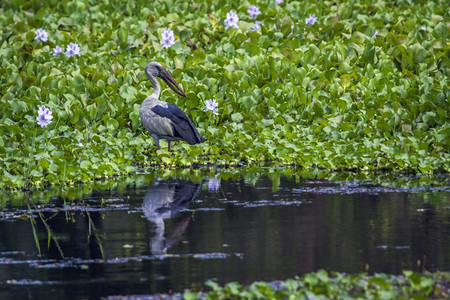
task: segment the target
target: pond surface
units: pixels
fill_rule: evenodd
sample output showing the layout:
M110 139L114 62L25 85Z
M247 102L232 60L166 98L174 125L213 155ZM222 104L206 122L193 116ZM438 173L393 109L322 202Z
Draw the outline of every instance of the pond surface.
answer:
M204 289L204 281L214 280L221 284L231 281L247 284L257 280L281 280L321 269L350 273L363 272L384 272L398 274L405 270L450 270L450 190L447 177L432 187L409 188L380 186L356 181L332 181L302 178L292 171L287 175L277 170L275 175L267 172L227 176L221 173L204 175L159 178L153 173L137 175L130 181L117 184L112 188L92 190L85 194L81 192L54 191L30 193L22 196L4 194L0 209L0 299L44 298L91 299L114 295L143 295Z

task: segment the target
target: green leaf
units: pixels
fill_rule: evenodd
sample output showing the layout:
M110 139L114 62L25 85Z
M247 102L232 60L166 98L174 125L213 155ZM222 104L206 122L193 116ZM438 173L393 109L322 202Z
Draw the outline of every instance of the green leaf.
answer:
M347 87L349 87L351 83L351 78L353 78L349 75L345 74L340 77L340 78L342 86Z
M321 52L320 51L320 50L316 45L312 44L309 45L309 50L312 54L315 57L319 57Z
M81 161L80 166L81 169L85 170L89 170L91 166L92 165L90 161L86 160L82 160L84 161Z
M231 120L238 123L242 121L243 119L243 117L241 113L237 112L238 113L233 113L231 116Z
M117 33L118 38L121 43L125 43L127 42L128 34L128 30L124 27L120 27Z
M417 43L411 46L412 53L412 56L415 62L416 63L420 63L424 62L427 55L427 50L420 45L420 44Z
M365 63L370 64L374 64L375 58L375 48L373 44L368 44L365 48L362 55L362 59Z
M235 47L234 45L230 43L227 43L223 45L223 47L224 51L230 54L234 53L235 51Z
M424 122L430 126L432 126L436 123L435 119L436 117L436 113L434 112L426 112L422 117L423 122Z

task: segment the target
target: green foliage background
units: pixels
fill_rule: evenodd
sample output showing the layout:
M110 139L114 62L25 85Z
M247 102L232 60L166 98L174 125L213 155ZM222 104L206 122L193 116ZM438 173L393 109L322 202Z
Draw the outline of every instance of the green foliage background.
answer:
M24 187L71 183L130 173L139 165L160 164L159 157L164 165L189 166L196 163L224 165L273 162L306 168L315 167L333 170L346 169L390 169L429 173L449 170L449 103L448 99L449 51L448 43L449 15L446 1L286 1L278 6L272 1L197 1L174 0L170 1L22 0L3 0L0 9L0 163L1 187ZM193 146L180 142L175 145L172 153L157 149L139 120L139 105L152 90L143 70L149 61L158 61L167 67L186 92L187 98L180 98L165 86L160 99L179 105L190 117L208 142ZM36 124L37 109L44 104L53 112L54 122L43 129ZM53 48L58 45L64 48L71 42L80 44L81 56L53 56ZM170 27L176 35L176 44L168 49L160 49L161 32ZM240 18L239 29L224 29L224 20L229 10L234 10ZM261 30L252 31L254 20L246 13L249 5L257 5L262 13L255 19L262 22ZM204 111L204 101L213 98L219 103L219 116ZM37 28L44 28L49 36L48 42L34 41ZM319 19L315 25L306 25L304 20L313 12Z

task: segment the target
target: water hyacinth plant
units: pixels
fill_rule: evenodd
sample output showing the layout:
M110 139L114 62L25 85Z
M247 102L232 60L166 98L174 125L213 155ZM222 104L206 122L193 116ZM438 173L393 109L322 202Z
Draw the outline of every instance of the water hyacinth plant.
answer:
M349 274L323 271L319 270L315 272L304 274L300 277L283 281L262 282L260 281L254 282L250 285L243 285L235 281L222 286L212 280L205 283L211 290L204 292L187 291L179 294L169 295L163 294L158 296L164 299L171 297L179 299L197 299L201 298L208 299L305 299L309 300L322 299L426 299L448 299L448 284L450 277L450 272L424 273L418 273L404 270L402 275L392 275L381 273L370 275L364 273L356 274Z
M53 118L52 113L47 107L43 106L41 106L38 111L38 116L36 120L37 124L41 126L42 128L45 127L51 123Z
M218 115L218 104L216 100L214 99L210 99L205 101L205 108L204 110L205 112L210 111L215 115Z
M54 51L53 56L59 56L63 51L63 49L59 46L54 46L56 47L52 50Z
M43 29L41 28L35 31L36 36L35 39L37 41L41 41L46 42L48 39L48 35L46 31Z
M165 48L169 48L173 45L175 44L175 37L174 32L170 29L168 29L164 31L161 36L161 42L160 42L163 49Z
M338 6L316 1L247 1L231 8L179 1L150 3L124 2L108 5L81 0L68 6L65 0L54 5L46 1L24 5L20 0L2 2L0 9L0 33L3 38L0 47L0 72L5 77L0 87L0 151L1 187L23 187L28 168L34 174L29 185L69 184L133 172L136 161L145 165L161 164L159 160L150 155L156 150L148 146L148 136L140 122L139 106L150 88L142 71L149 60L162 62L186 91L187 98L172 97L167 99L187 112L200 132L208 141L199 147L175 143L187 151L175 151L170 155L161 152L165 166L189 166L196 163L225 165L266 163L288 164L307 169L395 170L429 174L450 171L448 133L449 127L448 76L446 4L443 0L429 1L414 4L372 1L342 2ZM23 158L30 158L35 130L35 109L43 103L52 108L53 119L49 146L35 149L42 158L38 165ZM220 118L210 119L219 113L218 107L208 106L202 99L215 100L220 99ZM258 7L257 24L247 11L250 6ZM80 136L89 140L89 147L79 148L76 142ZM50 36L35 31L52 23ZM48 59L62 53L78 59ZM44 138L42 130L36 130L36 141ZM160 35L170 27L175 34ZM375 28L381 32L372 40ZM159 51L168 46L172 51Z
M233 11L231 11L226 14L226 18L224 22L225 26L225 29L232 28L238 28L238 24L239 18L235 12Z
M261 14L261 13L258 7L257 7L253 5L248 8L247 13L251 16L249 17L256 18L257 18L258 15Z
M258 30L261 26L261 21L255 21L254 26L253 24L252 30L254 31Z
M76 43L70 43L67 47L67 49L65 53L64 54L68 57L70 57L76 55L80 56L80 48L78 44Z
M314 25L317 21L317 16L316 18L315 14L310 15L308 18L305 19L305 24Z

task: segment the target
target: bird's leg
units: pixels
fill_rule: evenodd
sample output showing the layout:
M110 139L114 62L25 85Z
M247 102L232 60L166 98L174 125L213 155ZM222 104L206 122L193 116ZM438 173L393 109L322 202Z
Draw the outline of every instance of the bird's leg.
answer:
M155 144L158 150L160 150L160 148L159 137L155 134L151 134L151 135L155 142Z
M168 141L168 150L170 153L171 149L171 141Z

